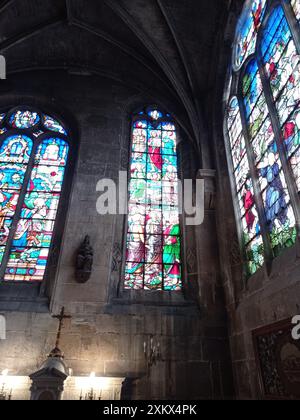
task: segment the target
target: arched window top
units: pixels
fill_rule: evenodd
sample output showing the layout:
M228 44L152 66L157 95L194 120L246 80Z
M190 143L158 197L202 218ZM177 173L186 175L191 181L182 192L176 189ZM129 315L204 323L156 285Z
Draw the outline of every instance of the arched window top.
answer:
M68 132L62 123L56 118L43 113L29 107L20 107L0 114L0 277L0 281L27 282L40 282L44 279L50 250L55 230L56 219L63 188L65 172L70 148L68 136Z
M179 217L178 178L178 170L176 148L176 129L171 117L154 106L137 113L133 117L131 147L128 217L126 249L126 259L124 288L128 290L163 291L180 291L182 287L181 242Z
M298 19L298 20L300 24L300 4L299 0L292 0L291 3L295 14L297 19Z
M233 60L233 64L234 70L238 71L249 56L254 53L256 46L257 37L258 31L261 25L265 13L266 5L266 0L256 0L252 1L248 0L245 5L237 28L236 35L235 43Z
M43 118L43 123L45 128L52 131L57 132L61 134L67 135L68 134L64 127L56 120L51 117L48 115L44 115Z
M156 107L148 107L143 110L133 114L132 118L135 128L150 128L167 131L175 131L176 129L173 119L169 113L164 112L160 110Z
M5 113L0 113L0 134L2 134L9 129L28 130L31 132L42 134L42 132L51 131L67 136L68 133L63 124L56 119L46 114L30 109L30 107L19 107L21 108L14 109Z
M269 61L276 52L283 51L286 46L291 38L290 32L287 20L283 9L281 5L277 5L272 11L268 19L262 34L262 40L260 44L260 48L264 61Z
M27 129L35 126L39 123L40 119L40 117L37 112L33 112L28 110L19 110L12 112L9 118L9 124L12 128L21 129Z

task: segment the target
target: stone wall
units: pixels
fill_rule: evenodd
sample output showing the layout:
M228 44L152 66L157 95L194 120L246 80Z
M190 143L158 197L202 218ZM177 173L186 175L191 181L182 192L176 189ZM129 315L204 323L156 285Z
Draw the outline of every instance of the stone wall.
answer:
M214 105L214 112L212 132L215 166L217 173L217 188L216 211L217 228L221 267L221 274L226 300L231 353L233 365L235 388L237 399L259 399L264 397L260 383L258 367L255 358L254 346L252 336L252 332L258 328L268 326L291 317L300 313L300 267L299 252L296 247L285 251L281 256L275 259L269 272L264 268L249 279L244 279L243 268L237 233L237 227L234 215L232 193L226 156L224 129L224 117L226 89L226 68L229 71L232 54L232 44L238 18L242 9L243 1L232 2L224 37L224 29L220 29L219 37L216 37L216 47L220 53L216 62L217 72L215 82L215 95L210 99Z
M193 299L182 297L179 305L165 297L159 303L133 304L110 301L111 264L116 232L120 227L121 219L114 216L99 216L96 211L96 183L103 177L117 179L119 169L125 169L128 158L130 120L127 116L134 108L154 101L167 105L165 98L152 98L113 82L101 78L72 76L62 72L36 72L10 77L11 91L1 97L1 105L32 102L48 104L62 116L70 115L76 127L71 127L78 133L79 153L74 175L59 261L50 301L50 311L37 313L34 301L28 311L19 312L16 304L13 311L2 311L7 320L7 341L0 341L0 370L9 369L10 374L25 376L37 370L54 345L57 323L50 313L58 313L63 305L73 319L65 321L61 347L65 354L67 367L72 368L74 376L88 376L92 370L99 376L127 377L132 379L132 398L183 399L232 398L231 366L227 334L226 317L219 265L214 208L207 208L205 224L196 231L186 231L187 236L196 235L198 248L192 249L194 256L189 253L190 268L191 276L196 282ZM87 233L94 249L94 261L93 272L89 282L83 285L75 282L74 275L74 261L77 249ZM148 372L146 366L142 344L152 336L161 344L162 360Z

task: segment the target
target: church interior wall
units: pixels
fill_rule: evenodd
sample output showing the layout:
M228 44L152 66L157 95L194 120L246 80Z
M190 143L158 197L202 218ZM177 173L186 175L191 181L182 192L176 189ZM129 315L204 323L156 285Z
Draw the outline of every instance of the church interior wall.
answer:
M149 103L152 98L115 82L99 78L71 76L61 72L34 72L11 78L13 89L0 99L4 105L17 99L24 101L32 97L46 104L48 100L53 108L62 109L73 118L79 142L79 150L73 180L59 261L48 307L37 308L34 302L26 311L22 311L22 305L3 312L7 321L7 338L0 350L0 369L8 369L12 375L26 376L35 371L40 365L54 345L58 322L50 316L57 313L63 305L73 319L65 321L61 347L65 354L65 362L75 376L87 376L94 371L99 376L132 378L133 384L131 397L138 399L185 399L228 398L232 397L231 371L224 302L220 280L219 263L216 242L216 227L213 207L206 210L207 222L194 233L192 227L186 234L198 236L198 243L205 240L207 245L198 249L189 259L190 271L197 284L193 304L183 302L179 306L165 299L158 305L137 303L130 305L110 302L110 283L115 231L120 228L120 218L111 215L101 216L96 213L96 184L102 177L117 179L119 170L125 167L122 156L128 156L128 137L123 133L129 133L128 111L132 104ZM86 284L78 284L74 277L74 263L77 251L85 236L89 235L94 251L94 263L91 278ZM161 345L161 360L148 371L143 350L144 343L152 338Z

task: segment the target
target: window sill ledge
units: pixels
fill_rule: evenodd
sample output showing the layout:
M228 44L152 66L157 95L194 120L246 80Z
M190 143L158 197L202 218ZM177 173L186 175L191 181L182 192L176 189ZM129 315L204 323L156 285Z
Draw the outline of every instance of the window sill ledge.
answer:
M10 312L14 311L19 312L37 312L42 313L49 312L49 303L48 298L40 295L40 291L41 283L25 283L5 282L1 281L0 284L0 311L6 311Z
M120 295L111 298L108 304L108 308L113 308L119 311L124 312L132 311L143 312L146 306L148 311L150 308L156 310L161 310L162 312L175 313L180 313L181 311L185 314L188 307L190 312L195 312L199 317L199 307L196 301L189 298L186 298L182 292L161 292L123 291Z

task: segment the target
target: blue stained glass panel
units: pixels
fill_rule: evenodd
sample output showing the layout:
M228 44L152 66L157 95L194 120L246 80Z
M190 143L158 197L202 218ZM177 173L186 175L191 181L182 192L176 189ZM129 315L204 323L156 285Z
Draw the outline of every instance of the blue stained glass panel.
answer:
M57 213L65 170L69 147L66 141L58 138L46 139L38 146L34 161L35 161L25 195L20 217L14 237L7 267L4 279L8 281L41 281L44 275L54 230L54 226Z
M173 123L167 122L163 122L162 125L162 129L165 131L175 131L176 129L175 125Z
M240 69L242 65L249 56L254 53L256 47L257 35L258 31L260 27L264 16L266 5L266 0L254 0L246 4L243 14L237 29L237 34L235 46L234 65L236 70Z
M257 68L252 61L245 71L244 79L250 80L248 88L243 90L244 100L244 105L247 117L247 122L249 131L250 143L255 160L257 171L259 176L260 188L263 200L267 225L271 241L272 248L275 255L279 254L281 250L294 244L296 230L295 225L295 220L290 201L289 193L286 185L278 150L275 140L273 129L268 111L264 112L260 104L265 103L265 97L262 91L258 100L256 95L254 100L250 99L248 93L257 89L253 86L261 86L260 75L256 69L254 77L249 75L249 69ZM251 114L246 112L250 100Z
M27 129L33 127L40 122L40 118L37 112L33 112L28 110L26 111L18 110L10 116L9 120L9 124L14 128L19 129Z
M49 115L40 116L38 112L20 109L10 114L8 123L11 128L2 125L0 130L3 140L0 146L0 261L2 262L4 254L8 260L5 270L4 281L42 281L44 276L53 235L56 216L60 199L69 151L69 146L67 141L59 137L58 134L67 135L67 131L59 122ZM22 197L22 203L19 220L15 220L15 214L20 198L21 191L24 192L24 179L29 180ZM39 142L46 129L58 133ZM2 134L29 129L29 135L24 131L11 135ZM3 121L7 114L0 114L0 125ZM5 248L9 237L11 241L10 249ZM32 156L34 141L35 143L35 156Z
M56 120L53 118L47 115L44 115L43 118L43 123L46 129L66 135L68 134L64 127Z
M300 191L300 139L299 135L300 123L300 61L288 22L286 18L282 7L278 6L272 12L267 22L266 28L263 32L262 41L262 49L263 57L274 98L282 131L283 140L287 156L296 181L298 191Z
M41 165L60 166L64 166L66 165L69 149L68 143L66 141L59 138L49 138L51 139L44 140L38 148L35 160L36 165L38 163Z
M13 163L24 163L24 164L28 163L32 149L33 143L31 139L27 136L23 135L14 135L5 139L2 144L0 150L0 162Z
M259 74L257 63L254 59L248 65L243 76L243 99L246 115L249 125L249 129L252 137L254 137L257 133L265 119L268 114L268 110L264 93L263 92L261 80Z
M0 189L20 190L21 189L24 178L25 173L27 166L22 164L17 164L1 163L0 161Z
M15 135L9 137L3 141L0 150L0 235L1 247L6 245L12 223L12 220L15 214L19 199L20 191L22 187L27 166L32 148L32 140L28 137L21 135Z

